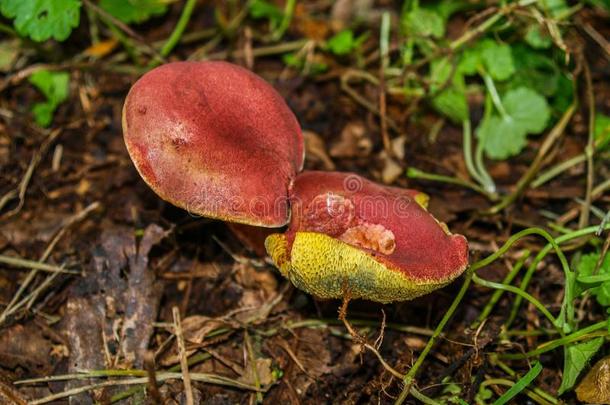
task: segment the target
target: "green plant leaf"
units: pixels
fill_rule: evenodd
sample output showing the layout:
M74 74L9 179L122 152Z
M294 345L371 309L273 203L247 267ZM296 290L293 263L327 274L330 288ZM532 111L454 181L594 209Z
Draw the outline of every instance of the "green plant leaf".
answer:
M457 69L466 75L473 75L478 73L481 67L485 69L494 80L503 81L511 77L515 72L515 62L509 45L499 43L491 39L485 39L478 42L473 46L464 50L460 57L460 61Z
M554 111L556 111L562 114L567 110L572 103L574 98L574 92L573 79L562 73L558 76L557 85L557 89L551 101L551 105Z
M449 58L441 58L431 61L429 78L430 82L430 91L433 95L430 101L433 108L446 116L455 123L460 123L468 118L469 112L465 91L466 87L462 73L453 67Z
M539 134L546 128L550 115L550 110L546 99L535 91L526 87L520 87L506 93L502 100L504 106L507 112L516 122L520 126L529 134Z
M296 53L287 53L281 56L283 61L287 66L295 68L299 70L303 70L306 64L304 57L300 56ZM326 63L320 62L314 60L307 65L309 74L314 75L318 74L323 73L328 70L328 66Z
M576 344L572 344L566 347L564 351L564 367L561 385L558 391L558 395L560 395L572 388L576 382L581 372L602 345L604 341L604 337L598 337L582 343Z
M493 159L502 160L518 154L526 146L526 138L527 132L513 119L509 117L506 119L496 115L492 115L489 119L483 121L476 131L477 136L483 144L486 155Z
M481 42L481 58L488 72L493 79L501 81L506 80L512 76L515 72L515 68L512 54L510 46L506 44L502 44L492 40L485 40Z
M569 10L569 7L566 0L544 0L539 3L541 4L543 10L544 10L552 16L556 17Z
M478 70L482 63L480 48L476 47L472 47L464 50L461 55L458 65L458 70L464 74L468 76L477 74Z
M531 24L528 28L524 37L525 42L533 48L538 49L549 49L552 45L552 40L548 33L544 30L543 30L541 26L537 24Z
M357 45L357 44L352 31L348 29L340 32L335 35L328 40L326 44L327 49L334 54L339 56L349 54Z
M455 13L464 10L468 9L472 6L469 0L442 0L433 6L435 11L446 21Z
M528 372L522 377L508 390L499 398L495 401L494 401L493 405L503 405L507 403L518 394L522 391L539 375L543 368L540 362L536 362Z
M41 42L53 38L59 41L66 40L72 31L79 23L81 2L76 0L0 0L0 12L6 17L14 20L14 26L18 33L23 36L29 36L33 41Z
M430 71L429 75L430 85L430 92L434 93L438 91L442 87L447 85L446 82L450 80L450 77L454 70L450 59L446 57L442 58L434 59L430 64Z
M432 106L438 111L446 116L455 123L459 123L468 118L469 110L464 92L454 87L450 87L433 97L431 101Z
M429 37L438 39L444 36L445 30L445 22L441 16L435 11L423 8L417 8L404 14L402 20L402 27L406 34L421 37Z
M606 114L596 113L594 132L595 136L595 140L598 148L603 149L610 144L610 116L604 115Z
M249 11L251 16L256 19L268 19L272 27L279 26L283 18L283 14L282 10L275 5L264 0L255 0L250 3Z
M530 88L520 87L506 93L501 99L507 116L492 115L483 121L477 129L476 134L483 146L487 156L493 159L504 159L518 154L526 146L526 138L528 134L538 134L544 130L550 117L550 110L545 98Z
M127 24L144 22L153 17L164 14L167 10L167 0L101 0L99 5L103 9L118 19Z
M493 391L486 386L482 385L481 385L475 397L477 403L487 403L487 400L491 399L493 396Z
M548 97L555 95L559 88L559 82L561 74L560 69L556 62L539 51L536 51L522 44L512 45L512 53L516 71L509 83L509 88L528 87Z
M579 261L576 266L578 274L577 282L578 294L588 290L596 299L599 304L603 306L610 306L610 280L596 282L592 282L592 280L608 277L610 277L610 255L606 255L598 270L597 265L600 258L600 252L585 254L581 256Z
M69 74L65 72L55 72L44 70L36 72L29 77L29 81L43 93L47 100L43 102L35 104L32 109L36 123L45 128L51 124L54 112L59 105L67 99L69 91Z

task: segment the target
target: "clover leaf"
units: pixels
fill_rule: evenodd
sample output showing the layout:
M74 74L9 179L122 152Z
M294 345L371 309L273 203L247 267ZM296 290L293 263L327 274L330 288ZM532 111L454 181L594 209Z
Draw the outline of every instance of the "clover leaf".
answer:
M481 44L481 57L490 75L493 79L502 81L507 79L515 73L515 68L510 46L506 44L502 44L492 40L484 40Z
M434 94L431 100L431 105L438 111L446 116L454 122L459 123L468 118L468 106L465 93L466 87L463 74L454 68L448 58L442 58L432 61L430 69L430 91Z
M516 71L513 57L510 45L499 43L490 39L484 39L472 47L465 50L462 55L457 69L466 75L473 75L479 72L480 68L485 69L494 80L504 81L511 77Z
M14 19L14 26L18 33L23 36L29 36L33 41L41 42L53 38L59 41L66 40L72 31L79 23L81 2L77 0L0 0L0 11L5 17Z
M487 155L493 159L504 159L519 154L526 145L526 138L528 134L538 134L546 128L550 115L550 109L545 98L530 88L520 87L506 93L502 99L502 104L505 110L503 115L494 114L484 120L477 129L476 133Z
M435 11L423 8L416 8L406 13L402 19L402 26L406 33L420 37L430 37L438 39L444 36L445 30L445 22L440 14Z
M126 24L136 23L140 23L144 22L152 17L164 14L167 10L167 1L161 0L101 0L99 5L103 9Z
M33 73L28 80L43 93L47 100L44 102L37 103L33 106L32 111L37 124L43 127L49 126L52 122L53 114L58 106L67 99L69 90L69 74L65 72L55 72L44 70Z

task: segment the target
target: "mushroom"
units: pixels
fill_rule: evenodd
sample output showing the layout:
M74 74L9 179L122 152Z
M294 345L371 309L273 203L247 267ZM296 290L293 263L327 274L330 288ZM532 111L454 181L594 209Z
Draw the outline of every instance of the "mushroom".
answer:
M265 242L270 256L283 275L299 288L321 298L343 298L347 292L353 298L363 298L379 302L405 301L420 296L445 285L460 275L468 265L468 249L466 239L460 235L452 235L444 224L440 223L426 211L427 196L417 191L379 185L352 173L305 171L297 177L290 196L291 221L286 233L270 235Z
M451 234L446 227L426 211L427 196L419 191L382 186L351 173L308 171L301 172L304 159L303 137L298 122L280 95L265 81L246 69L224 62L175 62L153 69L135 83L127 96L123 110L123 131L128 152L142 178L162 198L195 214L231 222L270 228L289 225L285 233L273 233L264 241L267 251L281 273L299 288L321 298L353 297L382 302L408 300L427 293L448 283L460 275L468 265L468 246L464 236Z
M278 227L286 224L289 215L286 201L289 186L302 167L304 159L303 140L299 124L281 96L264 80L246 69L226 62L177 62L160 66L148 72L132 86L124 103L122 123L125 143L132 160L143 179L160 197L194 214L234 222L266 227Z

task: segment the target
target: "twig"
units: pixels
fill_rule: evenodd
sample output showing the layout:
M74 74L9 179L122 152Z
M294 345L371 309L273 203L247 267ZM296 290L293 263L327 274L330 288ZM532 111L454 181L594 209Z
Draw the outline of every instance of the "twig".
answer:
M43 383L53 381L63 381L75 379L81 379L100 378L110 376L142 376L136 378L113 380L79 387L54 394L48 396L37 400L31 401L29 405L36 405L51 402L59 399L68 397L92 390L105 387L127 385L144 385L148 383L148 378L145 370L99 370L87 373L77 374L72 374L17 381L15 384L26 384ZM247 384L218 375L201 373L192 373L190 376L192 380L202 382L252 391L262 391L257 388ZM175 380L184 378L181 373L171 372L162 372L157 374L157 381Z
M147 351L144 356L144 367L146 370L148 377L147 391L154 403L159 404L163 403L161 395L159 391L157 380L155 362L154 353L150 351Z
M82 274L78 271L65 269L62 267L48 264L37 261L25 259L9 256L4 255L0 255L0 263L9 265L11 266L29 269L33 269L53 273L76 274Z
M79 212L65 220L62 228L57 232L41 256L39 262L31 262L35 265L29 267L33 269L23 281L15 294L0 316L0 325L5 321L7 316L15 312L24 302L24 300L17 304L22 295L36 276L39 270L46 271L35 266L38 264L45 264L43 262L47 260L56 245L66 233L71 226L83 220L92 212L98 209L100 206L99 202L94 202Z
M97 14L104 20L111 23L127 34L135 39L143 48L147 50L149 54L163 62L167 62L165 58L141 36L130 28L129 26L118 19L95 4L89 0L83 0L83 2L87 7L91 9Z
M379 117L381 116L381 113L377 106L362 96L350 86L350 79L355 78L363 79L371 83L376 86L379 86L379 80L375 77L367 72L349 69L341 75L341 89L349 95L358 103ZM386 119L388 126L398 133L401 133L400 129L394 120L386 116Z
M172 309L174 324L174 334L175 334L179 351L180 361L182 376L186 398L186 405L194 405L194 401L188 364L184 339L179 310L175 305Z
M257 389L261 387L256 358L251 343L248 331L244 329L244 341L249 363L250 363L252 370L254 380L254 384ZM257 403L262 403L263 401L262 393L257 391L256 395L256 399Z
M604 52L606 59L610 60L610 42L601 34L588 22L583 22L582 27L587 34L601 47Z
M18 213L24 205L26 193L34 171L42 159L42 158L50 146L63 130L58 128L50 132L47 138L43 143L38 151L35 152L21 181L17 189L12 190L5 194L0 200L0 212L7 203L15 198L19 200L17 207L3 215L4 218L10 217Z
M466 32L460 37L452 42L449 46L450 49L454 51L458 49L478 36L484 33L503 17L509 14L519 7L524 7L538 2L538 0L523 0L510 4L500 8L497 13L495 13L489 18L475 28Z
M594 141L595 139L595 102L593 92L593 87L590 69L583 56L583 62L582 60L586 87L586 92L589 114L588 137L587 144L585 147L585 152L587 167L586 187L584 203L580 214L579 223L579 228L584 228L589 222L592 197L592 192L594 180L594 174L593 155L595 151Z
M290 52L303 48L308 43L313 41L305 39L300 39L289 42L283 42L277 45L265 46L252 49L252 56L255 57L268 56ZM202 56L196 59L214 60L219 59L225 59L230 55L236 58L241 58L245 56L244 50L240 49L233 52L225 51L221 51ZM189 59L194 60L190 56Z

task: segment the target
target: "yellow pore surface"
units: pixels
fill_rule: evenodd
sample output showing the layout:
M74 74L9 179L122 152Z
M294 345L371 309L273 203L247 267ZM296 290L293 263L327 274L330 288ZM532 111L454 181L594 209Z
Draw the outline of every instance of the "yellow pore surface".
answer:
M375 260L370 253L324 234L312 232L297 232L291 251L289 253L286 238L283 234L273 234L266 238L265 245L268 253L282 274L298 288L320 298L343 298L347 294L352 298L359 298L384 303L409 300L421 296L446 285L462 272L455 272L454 276L443 279L430 280L410 277L408 273L389 267Z

